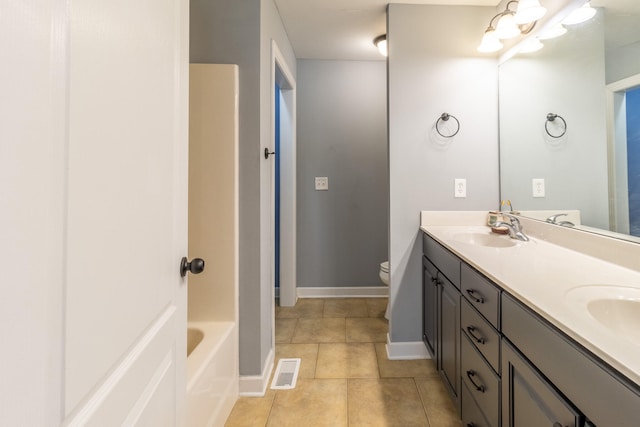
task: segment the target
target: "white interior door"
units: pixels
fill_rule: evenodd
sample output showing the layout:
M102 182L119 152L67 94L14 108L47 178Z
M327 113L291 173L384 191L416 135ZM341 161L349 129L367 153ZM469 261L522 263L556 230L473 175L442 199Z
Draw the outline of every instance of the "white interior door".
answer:
M183 417L186 350L186 284L179 274L179 261L187 252L187 186L188 2L181 0L86 0L70 4L67 222L66 251L64 413L67 424L132 425L179 425Z
M172 426L184 423L186 340L186 284L179 274L179 261L187 252L188 0L80 0L7 0L0 7L0 93L0 267L3 271L0 290L0 342L4 343L0 367L0 425L117 425Z

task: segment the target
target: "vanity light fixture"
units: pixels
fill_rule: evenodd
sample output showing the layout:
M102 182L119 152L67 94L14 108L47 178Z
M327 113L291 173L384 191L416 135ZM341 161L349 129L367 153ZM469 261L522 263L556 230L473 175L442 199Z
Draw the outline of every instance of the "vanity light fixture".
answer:
M546 14L546 8L541 6L539 0L519 0L518 5L514 19L517 24L528 24L532 22L536 21L541 18Z
M503 46L500 40L513 38L523 34L528 34L534 27L537 21L546 13L546 9L540 5L539 0L511 0L506 5L505 9L496 15L491 19L482 39L481 43L477 50L481 52L494 52L500 50ZM516 10L510 9L511 5L518 5Z
M373 42L376 47L377 47L380 53L381 54L386 57L388 56L387 42L386 33L375 38Z
M503 45L500 41L495 34L495 30L492 28L488 28L485 32L480 45L477 49L480 52L488 53L497 51L502 49Z
M590 2L588 2L581 7L576 9L567 16L562 22L562 24L570 25L577 24L584 22L594 17L597 11L591 7Z

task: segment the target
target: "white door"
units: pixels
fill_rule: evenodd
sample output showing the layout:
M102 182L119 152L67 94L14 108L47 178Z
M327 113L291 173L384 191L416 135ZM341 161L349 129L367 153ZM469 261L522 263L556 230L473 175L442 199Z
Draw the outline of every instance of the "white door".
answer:
M10 375L2 390L2 424L7 425L118 425L179 426L184 418L186 343L186 282L179 274L180 259L187 254L188 0L48 0L11 0L0 9L3 40L9 47L10 70L2 72L2 84L12 88L0 103L3 113L14 114L2 139L2 197L11 203L0 219L4 237L17 244L0 248L3 264L39 254L42 260L28 259L10 270L7 282L18 286L2 288L3 310L11 301L18 306L10 310L13 332L6 333L3 313L3 352L10 348L18 354L1 363Z

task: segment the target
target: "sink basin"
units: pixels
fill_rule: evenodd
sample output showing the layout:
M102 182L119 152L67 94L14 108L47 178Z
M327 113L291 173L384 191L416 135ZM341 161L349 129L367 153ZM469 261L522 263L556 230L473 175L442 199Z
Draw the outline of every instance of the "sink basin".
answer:
M497 235L487 232L488 233L474 232L467 232L463 233L454 234L453 239L459 242L479 246L501 248L511 247L516 245L516 241L507 236Z
M599 323L617 335L640 346L640 288L611 285L589 285L574 288L567 292L566 296L570 303L576 304L578 308L586 309L589 315Z

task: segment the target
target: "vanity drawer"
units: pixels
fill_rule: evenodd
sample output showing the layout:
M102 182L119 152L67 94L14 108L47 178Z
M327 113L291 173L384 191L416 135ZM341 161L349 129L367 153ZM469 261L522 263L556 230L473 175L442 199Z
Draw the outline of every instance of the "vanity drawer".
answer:
M452 283L457 289L460 289L460 260L454 255L433 239L426 234L423 234L423 253Z
M485 361L477 350L471 343L467 336L463 334L464 338L461 339L461 368L462 378L474 400L482 410L484 415L491 426L499 427L499 398L500 380L493 370Z
M463 264L461 268L462 294L497 330L500 330L499 316L500 294L500 290L489 281L466 264Z
M462 384L462 396L461 394L462 401L462 425L466 427L491 427L487 421L476 403L473 399L471 393L466 384Z
M500 362L499 364L500 346L500 335L490 324L485 318L480 315L466 299L463 299L461 311L461 328L468 337L472 343L481 353L496 372L499 372Z

